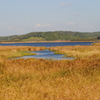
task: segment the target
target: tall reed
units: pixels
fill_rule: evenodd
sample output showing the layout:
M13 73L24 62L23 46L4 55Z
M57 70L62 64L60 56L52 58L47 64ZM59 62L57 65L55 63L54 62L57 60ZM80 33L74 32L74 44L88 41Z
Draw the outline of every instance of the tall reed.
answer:
M62 46L54 47L50 47L49 50L56 51L54 52L60 54L58 53L63 54L64 54L69 57L82 57L80 58L85 57L98 56L99 58L100 54L100 46L99 45L87 46L82 46L76 45L78 46Z

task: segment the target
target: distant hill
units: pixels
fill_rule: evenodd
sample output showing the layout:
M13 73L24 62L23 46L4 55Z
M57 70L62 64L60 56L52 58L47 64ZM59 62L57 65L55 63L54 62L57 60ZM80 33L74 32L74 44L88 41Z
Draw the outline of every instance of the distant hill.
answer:
M0 42L26 42L31 41L29 42L34 41L52 41L63 40L78 41L85 41L89 40L87 41L99 40L100 38L100 32L79 32L65 31L54 31L52 32L33 32L21 35L6 36L0 37Z

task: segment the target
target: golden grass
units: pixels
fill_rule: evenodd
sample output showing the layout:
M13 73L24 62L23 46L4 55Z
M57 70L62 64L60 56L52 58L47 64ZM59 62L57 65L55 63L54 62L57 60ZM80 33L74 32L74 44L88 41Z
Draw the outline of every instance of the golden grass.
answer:
M91 53L92 54L86 57L87 58L83 57L81 58L80 56L77 58L73 60L55 60L37 59L33 58L25 59L15 59L11 60L7 59L0 59L0 100L100 100L100 55L97 54L94 58L94 55ZM63 49L65 52L68 48L70 51L77 50L75 51L80 51L84 53L87 51L88 52L93 50L93 51L97 50L97 52L100 48L98 46L94 48L94 45L93 47L89 46L71 46L73 47L67 46L69 47L59 47L51 47L55 49L59 51Z
M59 54L64 54L68 57L82 57L80 58L86 57L84 58L88 57L95 56L93 57L98 56L100 57L100 46L99 45L87 46L82 46L76 45L78 46L64 46L52 47L48 48L53 51L57 51L54 53L59 53L57 54L61 53Z
M16 51L14 52L19 51L32 51L45 50L47 48L45 47L40 47L28 46L0 46L0 51Z
M96 43L92 43L93 45L97 45L100 46L100 42Z
M45 47L40 47L26 46L0 46L0 58L7 58L18 57L28 55L34 55L34 53L30 53L29 51L35 51L44 50L47 48Z

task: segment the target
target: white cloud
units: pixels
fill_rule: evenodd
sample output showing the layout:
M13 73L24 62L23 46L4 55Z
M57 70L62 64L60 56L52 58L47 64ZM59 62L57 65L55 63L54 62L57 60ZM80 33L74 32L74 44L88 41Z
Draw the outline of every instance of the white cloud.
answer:
M66 24L72 26L76 24L73 22L67 22Z
M60 5L65 6L65 5L69 5L70 3L71 2L67 2L63 3L60 3Z
M37 24L33 26L36 28L39 27L48 27L52 25L50 24Z
M41 25L42 24L38 24L34 25L34 27L40 27Z

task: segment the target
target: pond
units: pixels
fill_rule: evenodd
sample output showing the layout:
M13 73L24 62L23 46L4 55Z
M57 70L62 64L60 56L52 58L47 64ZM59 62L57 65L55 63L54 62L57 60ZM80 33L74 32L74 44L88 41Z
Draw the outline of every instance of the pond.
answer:
M27 58L25 59L30 58L37 58L50 59L56 60L69 59L74 59L71 57L64 57L64 55L62 54L54 54L54 52L52 51L46 50L42 50L44 51L35 51L30 53L36 53L37 55L26 56L20 57L18 58Z

